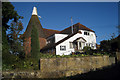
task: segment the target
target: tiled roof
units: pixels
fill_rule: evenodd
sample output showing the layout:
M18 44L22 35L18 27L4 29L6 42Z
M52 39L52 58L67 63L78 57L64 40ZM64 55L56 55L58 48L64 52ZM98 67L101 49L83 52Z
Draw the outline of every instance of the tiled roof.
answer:
M78 32L78 30L85 30L94 32L94 31L83 25L79 23L75 24L73 26L73 30L74 34L76 32ZM69 34L71 34L72 33L71 26L61 31L60 33Z
M27 27L27 28L24 34L23 33L23 37L27 38L30 37L31 37L32 26L33 27L34 25L37 29L39 34L39 37L44 38L45 38L45 35L41 24L37 15L32 15Z
M54 34L57 34L61 32L57 30L47 29L43 28L43 30L45 34L45 38L46 38Z

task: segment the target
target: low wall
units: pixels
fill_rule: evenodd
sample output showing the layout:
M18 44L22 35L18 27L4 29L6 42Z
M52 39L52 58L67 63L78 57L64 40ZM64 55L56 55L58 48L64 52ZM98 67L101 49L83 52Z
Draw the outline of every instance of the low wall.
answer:
M89 71L92 70L96 70L97 68L101 68L105 66L107 66L115 63L115 59L114 57L104 56L89 56L87 57L78 57L62 58L44 58L40 59L40 70L36 71L12 71L6 72L8 71L3 72L3 77L12 78L12 77L15 78L54 78L66 76L72 76L78 74L84 73Z
M79 73L79 74L87 72L91 70L95 70L97 68L102 68L102 67L110 65L115 63L115 59L114 57L104 56L90 56L86 57L78 57L62 58L56 58L44 59L40 59L40 71L43 73L54 72L67 71L62 75L68 76L75 75ZM47 77L47 75L44 76Z

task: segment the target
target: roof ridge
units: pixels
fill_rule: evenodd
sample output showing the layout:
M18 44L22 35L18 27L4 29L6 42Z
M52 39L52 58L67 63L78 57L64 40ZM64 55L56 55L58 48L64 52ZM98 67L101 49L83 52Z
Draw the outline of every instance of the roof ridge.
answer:
M44 28L42 28L48 30L59 31L59 30L48 29ZM61 31L60 30L60 32L61 32Z
M70 26L66 28L61 31L62 32L65 30L70 28L72 26ZM77 25L81 23L79 22L77 23L72 25L74 28L74 25Z

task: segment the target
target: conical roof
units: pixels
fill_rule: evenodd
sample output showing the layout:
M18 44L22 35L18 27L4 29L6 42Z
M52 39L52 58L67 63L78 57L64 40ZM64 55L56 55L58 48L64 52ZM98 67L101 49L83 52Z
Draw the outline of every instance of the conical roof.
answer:
M32 26L33 27L34 25L37 29L39 34L39 37L44 38L45 38L44 32L41 24L37 15L37 10L34 6L33 11L31 18L29 22L26 30L24 34L25 39L26 38L31 37Z

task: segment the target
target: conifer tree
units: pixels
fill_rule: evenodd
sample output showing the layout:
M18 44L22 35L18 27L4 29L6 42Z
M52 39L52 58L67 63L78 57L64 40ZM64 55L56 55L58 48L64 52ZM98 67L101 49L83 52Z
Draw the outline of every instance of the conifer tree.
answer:
M33 25L31 33L31 56L32 58L36 58L36 60L40 51L39 41L39 37L37 29L36 30L35 25Z

